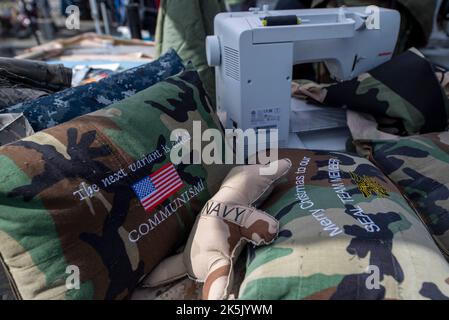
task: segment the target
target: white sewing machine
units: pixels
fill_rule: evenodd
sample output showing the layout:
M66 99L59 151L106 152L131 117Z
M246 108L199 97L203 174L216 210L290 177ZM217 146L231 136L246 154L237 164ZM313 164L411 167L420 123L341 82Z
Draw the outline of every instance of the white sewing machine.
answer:
M221 13L216 16L214 24L215 34L206 38L206 52L209 65L216 67L216 91L218 112L227 113L226 128L257 129L278 128L280 146L288 145L291 98L292 69L295 64L324 61L332 76L337 80L349 80L389 60L392 56L397 40L400 24L400 15L397 11L382 8L376 13L370 15L371 7L359 7L327 9L269 11L267 7L261 10L256 9L248 12Z

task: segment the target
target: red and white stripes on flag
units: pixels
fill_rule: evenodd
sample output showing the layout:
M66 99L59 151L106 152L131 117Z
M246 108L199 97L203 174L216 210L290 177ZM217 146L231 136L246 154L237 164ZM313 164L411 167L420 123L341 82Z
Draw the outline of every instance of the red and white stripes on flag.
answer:
M169 162L168 164L136 183L133 188L145 210L148 212L152 211L155 207L172 195L178 190L184 186L184 185L173 164Z

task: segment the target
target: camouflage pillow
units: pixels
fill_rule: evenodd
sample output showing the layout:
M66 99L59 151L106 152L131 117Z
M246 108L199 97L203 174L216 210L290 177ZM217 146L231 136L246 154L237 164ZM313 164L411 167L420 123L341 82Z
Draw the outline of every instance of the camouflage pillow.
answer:
M445 254L449 257L449 132L442 132L404 138L385 140L361 141L355 142L360 152L365 150L390 179L397 184L416 207L421 218Z
M22 140L0 148L0 254L9 274L18 297L25 299L118 299L126 297L152 268L186 239L198 213L207 201L218 189L222 180L227 173L226 166L181 164L172 165L168 151L175 146L169 139L172 129L185 128L192 136L193 120L200 121L202 130L216 128L218 123L197 73L189 69L177 76L174 76L114 105L36 134Z
M293 164L285 182L277 187L261 208L280 221L279 236L272 245L249 250L246 275L240 289L239 299L438 299L449 298L449 266L424 226L398 190L381 171L366 159L342 153L299 150L280 150L279 158L290 158Z
M421 133L426 133L445 130L448 126L449 108L449 101L429 61L424 58L421 53L413 49L402 54L374 69L352 80L328 85L320 85L306 81L293 84L293 95L301 98L306 97L332 107L344 107L359 112L367 113L376 117L382 129L397 135L409 135Z

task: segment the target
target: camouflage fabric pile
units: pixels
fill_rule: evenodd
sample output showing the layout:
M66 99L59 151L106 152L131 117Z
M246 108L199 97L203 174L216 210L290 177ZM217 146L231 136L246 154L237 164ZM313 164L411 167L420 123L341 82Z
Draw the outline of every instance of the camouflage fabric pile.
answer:
M18 104L4 109L3 112L12 113L23 113L30 123L33 128L36 132L65 122L77 117L100 109L131 96L161 81L182 71L184 67L181 60L173 50L170 50L155 61L120 73L101 80L98 82L64 90L60 92L31 101Z
M286 149L279 152L279 158L289 158L293 165L284 183L279 185L261 208L280 221L279 237L271 246L249 249L246 276L240 289L240 299L449 299L449 265L414 211L392 182L368 160L344 153L295 150Z
M448 126L449 110L449 100L439 81L431 64L417 50L409 50L378 67L352 80L335 84L323 85L307 82L293 85L293 95L301 98L305 97L328 106L337 107L345 107L351 110L370 114L374 116L382 130L397 135L411 135L445 130Z
M217 128L217 120L210 107L210 103L197 73L189 69L184 72L159 83L109 107L62 124L0 148L0 255L18 298L29 299L119 299L128 296L143 277L159 262L185 241L195 220L195 215L218 189L227 171L226 166L177 164L171 177L177 177L181 182L174 193L163 193L155 200L160 205L147 207L141 194L144 188L151 196L154 191L152 187L167 168L173 168L167 152L177 145L168 140L172 129L184 128L192 135L193 120L201 121L202 129ZM78 288L76 280L77 273L81 279ZM157 171L160 175L151 177Z
M382 130L397 135L412 135L416 134L443 131L448 127L449 109L449 100L439 81L431 64L417 50L409 50L386 63L352 80L330 85L320 85L308 82L293 85L293 95L299 97L306 97L322 104L334 107L345 107L352 110L369 114L375 117Z
M449 131L409 137L366 141L357 141L358 150L371 158L391 180L395 182L412 202L417 209L420 216L432 235L440 246L441 250L449 257L449 138Z
M194 66L198 71L208 93L213 101L213 105L215 105L215 80L213 68L208 66L206 56L205 43L206 35L213 35L213 28L214 18L216 14L226 11L225 0L161 0L157 23L156 34L156 53L160 54L171 48L175 49L185 63L192 62Z

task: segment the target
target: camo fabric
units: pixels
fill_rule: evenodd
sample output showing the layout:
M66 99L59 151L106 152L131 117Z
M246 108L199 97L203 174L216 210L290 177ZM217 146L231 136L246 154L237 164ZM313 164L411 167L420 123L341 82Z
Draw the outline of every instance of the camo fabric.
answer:
M240 299L449 299L449 266L424 226L396 187L368 160L343 153L286 149L279 152L279 157L291 159L293 165L284 183L277 187L261 208L280 221L279 236L271 246L248 250L247 271L240 290Z
M194 66L198 71L203 82L207 92L213 101L213 105L215 105L215 76L214 69L207 64L205 42L206 36L213 34L214 18L218 13L226 11L224 0L210 0L206 1L196 0L161 0L158 15L155 35L156 43L156 53L159 54L170 48L174 48L184 62L192 62Z
M449 132L442 132L404 138L385 140L361 141L356 142L360 150L366 151L383 171L387 175L396 183L414 204L427 227L445 254L449 257L449 148Z
M169 142L170 131L184 127L192 136L193 120L200 121L203 129L216 127L217 120L211 111L210 103L197 73L189 69L179 75L172 77L109 107L41 132L19 141L0 148L0 255L12 279L16 294L22 299L119 299L128 296L143 277L159 262L185 241L198 213L206 202L218 189L227 172L226 166L182 164L174 165L175 173L164 177L168 180L178 176L183 186L170 196L158 196L162 203L147 212L140 201L141 188L147 188L153 193L152 187L140 185L144 181L158 190L163 168L171 166L169 151L179 147L179 142ZM161 173L147 182L148 177L157 171ZM186 157L198 157L192 152ZM77 287L78 274L80 281Z
M79 116L93 112L129 97L169 77L177 74L183 70L182 60L178 56L173 50L169 50L168 52L155 61L108 77L97 82L69 89L31 101L21 103L4 109L3 112L8 113L24 113L33 128L36 132L63 123Z
M272 174L262 175L259 171L265 165L252 165L233 168L224 181L219 191L207 203L198 217L187 243L184 258L190 277L204 283L202 299L227 299L233 283L233 267L244 245L248 242L255 246L271 243L277 236L279 229L279 222L268 214L252 206L269 196L273 189L273 185L288 172L291 167L291 162L286 158L275 163L276 167Z
M352 80L330 85L320 85L308 83L301 83L293 87L293 95L301 97L305 96L321 103L334 107L345 107L355 111L367 113L376 117L380 126L390 133L398 135L409 135L441 131L445 130L448 126L449 100L438 80L431 64L416 50L409 50L378 67Z

